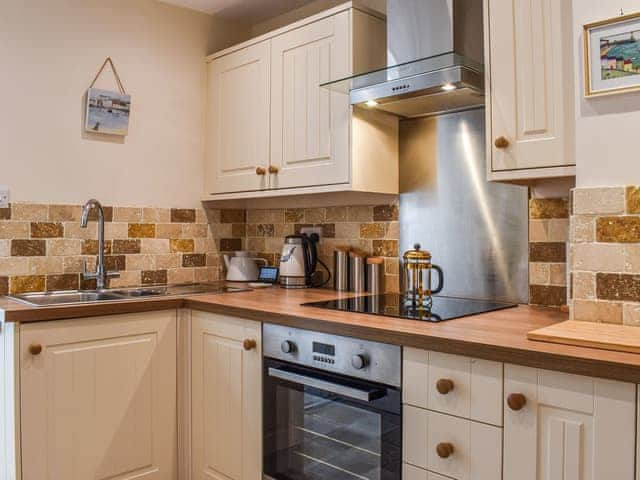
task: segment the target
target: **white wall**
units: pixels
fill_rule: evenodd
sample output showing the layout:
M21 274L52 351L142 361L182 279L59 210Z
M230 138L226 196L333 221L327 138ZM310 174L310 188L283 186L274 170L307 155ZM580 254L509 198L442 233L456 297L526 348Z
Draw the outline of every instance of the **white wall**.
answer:
M212 34L213 20L207 15L147 0L2 0L0 19L0 90L2 94L0 121L0 185L9 185L13 201L76 203L95 197L107 204L190 207L198 205L202 173L205 84L205 57L209 50L221 47ZM124 140L83 132L84 93L106 56L112 56L126 89L133 97L129 134ZM108 69L98 86L116 89Z
M581 187L636 184L640 184L640 158L636 146L640 138L640 93L622 94L588 99L584 98L583 34L583 25L595 21L617 16L622 7L626 13L632 13L640 10L637 0L573 0L573 22L575 43L576 107L576 136L577 186Z

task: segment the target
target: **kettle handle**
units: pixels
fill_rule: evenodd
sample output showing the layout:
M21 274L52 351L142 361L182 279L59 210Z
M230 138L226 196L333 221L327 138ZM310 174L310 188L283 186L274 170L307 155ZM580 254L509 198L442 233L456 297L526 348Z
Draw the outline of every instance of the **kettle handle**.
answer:
M431 291L432 294L436 294L442 291L442 290L444 286L444 277L442 268L436 265L432 264L432 268L437 271L438 271L438 283L436 288Z
M268 265L268 261L267 260L263 258L255 257L256 258L251 258L249 259L253 260L257 262L261 262L266 266Z

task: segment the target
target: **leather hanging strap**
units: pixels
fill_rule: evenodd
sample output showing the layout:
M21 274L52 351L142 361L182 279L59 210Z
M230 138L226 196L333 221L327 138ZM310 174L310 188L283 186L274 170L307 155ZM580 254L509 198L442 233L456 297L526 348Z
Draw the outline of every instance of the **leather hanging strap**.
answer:
M124 95L126 92L112 60L110 57L107 57L100 68L93 80L89 88L92 88L102 73L107 64L109 64L116 80L120 93Z

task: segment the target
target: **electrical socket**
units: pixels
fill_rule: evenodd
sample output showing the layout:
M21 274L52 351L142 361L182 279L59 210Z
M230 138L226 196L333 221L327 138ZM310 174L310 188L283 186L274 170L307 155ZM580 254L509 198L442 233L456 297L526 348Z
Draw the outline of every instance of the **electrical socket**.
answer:
M322 227L304 227L300 229L300 233L303 234L310 235L314 233L318 235L319 239L323 238L322 237Z
M5 186L0 186L0 208L5 208L9 207L9 188Z

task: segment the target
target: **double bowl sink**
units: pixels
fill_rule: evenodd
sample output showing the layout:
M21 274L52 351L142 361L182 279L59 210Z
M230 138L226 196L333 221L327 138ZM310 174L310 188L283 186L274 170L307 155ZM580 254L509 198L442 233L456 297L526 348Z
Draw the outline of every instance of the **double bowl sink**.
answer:
M146 298L167 297L187 295L228 293L248 291L248 288L231 286L223 283L194 283L186 284L106 290L89 290L57 291L38 293L29 293L9 296L13 299L34 306L49 306L129 300Z

